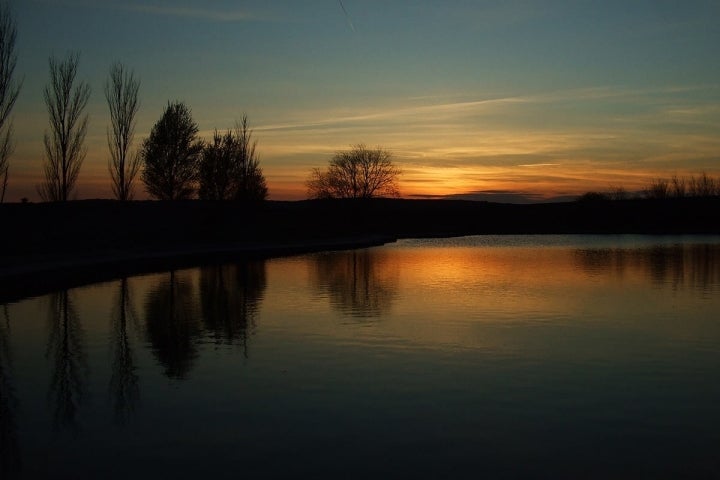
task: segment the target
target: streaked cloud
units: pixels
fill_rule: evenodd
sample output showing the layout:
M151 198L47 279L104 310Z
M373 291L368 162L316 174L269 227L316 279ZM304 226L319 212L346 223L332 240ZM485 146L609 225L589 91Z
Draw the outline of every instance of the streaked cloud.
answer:
M134 11L158 15L184 17L222 22L235 22L258 19L257 17L246 11L236 10L221 11L205 9L173 7L146 5L119 5L115 8L120 8L124 10Z
M217 22L231 23L261 19L258 15L247 10L235 8L227 9L188 7L176 5L164 5L149 3L129 3L88 1L80 0L61 0L54 2L48 2L55 5L59 4L76 7L83 7L100 8L141 13L163 16L180 17Z

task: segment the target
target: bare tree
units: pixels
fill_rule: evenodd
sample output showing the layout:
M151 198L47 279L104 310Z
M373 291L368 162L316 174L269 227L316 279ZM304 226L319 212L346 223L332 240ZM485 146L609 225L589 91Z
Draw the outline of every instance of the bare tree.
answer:
M84 144L88 123L88 116L82 114L89 100L91 89L85 81L74 87L80 55L73 53L60 63L53 57L49 58L50 76L50 84L44 89L44 98L50 118L50 134L45 133L44 140L46 154L45 175L45 182L39 185L37 189L42 199L46 201L68 201L73 190L82 164L86 154Z
M398 196L397 179L401 172L392 162L390 152L380 147L369 149L363 144L355 145L351 150L336 153L331 160L327 170L314 169L306 184L310 198L369 198L387 196Z
M142 178L147 190L152 196L161 200L177 200L191 198L195 191L195 187L198 174L198 160L203 148L202 142L197 139L198 126L192 118L191 112L183 102L168 103L160 120L154 125L148 138L143 142L142 155L144 163Z
M107 139L111 157L108 165L112 183L113 192L117 199L123 201L131 200L133 196L133 184L140 167L140 156L138 151L131 153L130 151L134 137L136 122L135 118L139 108L138 95L140 83L135 77L133 72L128 70L120 63L116 63L111 67L108 79L105 84L104 92L110 112L111 126L107 131Z
M3 202L7 186L9 167L9 158L15 149L12 140L12 123L9 117L19 94L21 85L15 82L13 78L17 60L15 52L16 35L17 33L15 20L7 4L3 1L0 5L0 203Z

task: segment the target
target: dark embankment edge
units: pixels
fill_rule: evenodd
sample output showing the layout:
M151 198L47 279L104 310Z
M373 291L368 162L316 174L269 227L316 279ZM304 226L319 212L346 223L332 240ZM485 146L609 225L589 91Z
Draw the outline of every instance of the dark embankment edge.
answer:
M319 240L311 242L277 243L263 245L243 243L196 246L177 246L163 250L151 250L128 252L110 251L85 254L79 253L57 256L53 255L35 259L23 264L17 264L0 267L0 304L10 302L59 290L135 275L188 268L203 265L248 261L325 251L333 251L381 246L396 239L377 236L366 236L349 239Z
M720 234L720 198L687 198L670 200L633 200L521 205L465 201L378 199L370 201L320 201L244 203L191 201L173 202L140 201L123 203L109 200L93 200L62 203L0 204L0 303L59 289L136 274L195 266L213 262L228 262L329 250L357 248L379 245L398 238L441 237L483 234Z

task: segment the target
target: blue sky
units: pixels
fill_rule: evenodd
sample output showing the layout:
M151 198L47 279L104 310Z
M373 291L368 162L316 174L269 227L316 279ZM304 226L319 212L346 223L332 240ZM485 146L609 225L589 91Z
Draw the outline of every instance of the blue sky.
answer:
M80 52L80 77L92 85L87 157L78 183L79 198L110 197L105 137L108 115L102 90L111 63L121 60L141 78L141 101L136 140L139 145L170 100L186 101L206 139L214 128L227 129L246 112L253 127L272 199L304 198L304 179L311 168L323 166L334 152L357 143L386 146L402 169L401 193L406 196L494 192L551 197L622 185L633 191L654 177L720 171L720 1L469 1L405 1L343 0L347 16L337 0L297 1L216 1L10 0L18 22L18 73L25 81L14 115L17 149L12 161L8 199L35 198L35 186L40 180L43 158L42 135L48 123L41 92L48 79L48 56Z

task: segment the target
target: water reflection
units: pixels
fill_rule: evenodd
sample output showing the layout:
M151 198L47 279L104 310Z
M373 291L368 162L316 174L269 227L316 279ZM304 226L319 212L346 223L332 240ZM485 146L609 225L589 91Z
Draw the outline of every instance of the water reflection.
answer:
M49 396L53 409L54 428L67 428L75 432L79 429L78 418L78 410L83 400L87 375L87 366L83 332L72 295L68 290L49 295L48 312L48 338L46 355L51 361L51 376L49 392Z
M12 375L12 355L10 343L10 319L7 305L3 305L3 317L0 321L0 471L4 476L16 473L20 470L21 462L16 420L16 415L18 403L15 393Z
M201 326L198 320L197 307L193 297L193 286L191 281L182 274L173 271L168 274L167 280L162 281L148 292L145 303L146 334L153 352L169 378L184 379L191 369L198 354L196 340L201 335Z
M719 246L633 246L593 241L555 247L516 246L510 238L507 246L418 244L195 269L136 277L26 300L0 310L0 478L10 478L21 466L27 477L95 478L99 472L125 479L141 470L150 477L166 474L222 476L240 466L251 476L342 476L357 455L374 460L358 466L357 477L390 476L400 471L426 477L442 475L451 464L457 476L522 477L539 458L548 476L569 477L593 464L598 477L617 477L619 469L654 479L666 472L712 477L718 439L720 387L710 381L718 366L720 263ZM69 441L53 431L53 412L56 426L83 425ZM90 406L87 393L98 388L111 394ZM379 317L384 321L351 324L338 319ZM243 361L250 346L253 362ZM49 374L53 381L45 404Z
M611 272L620 277L637 271L657 286L670 286L673 290L684 289L699 291L705 291L720 283L720 249L717 245L701 244L658 246L633 249L577 249L574 256L579 265L589 274L606 273Z
M118 290L113 305L113 310L111 315L110 346L112 353L111 375L109 389L113 404L115 420L117 424L124 424L135 409L139 398L138 376L136 372L134 355L128 333L129 326L136 326L137 316L134 311L131 292L127 278L122 278L118 285Z
M246 357L247 351L248 330L254 328L256 318L266 287L266 272L265 263L260 261L243 264L205 267L200 269L200 307L203 323L208 335L212 337L216 344L241 344Z
M397 265L384 255L372 249L344 252L334 252L316 255L314 268L312 272L311 281L316 289L328 295L332 306L344 314L360 318L369 318L378 317L389 312L397 295L399 276Z

